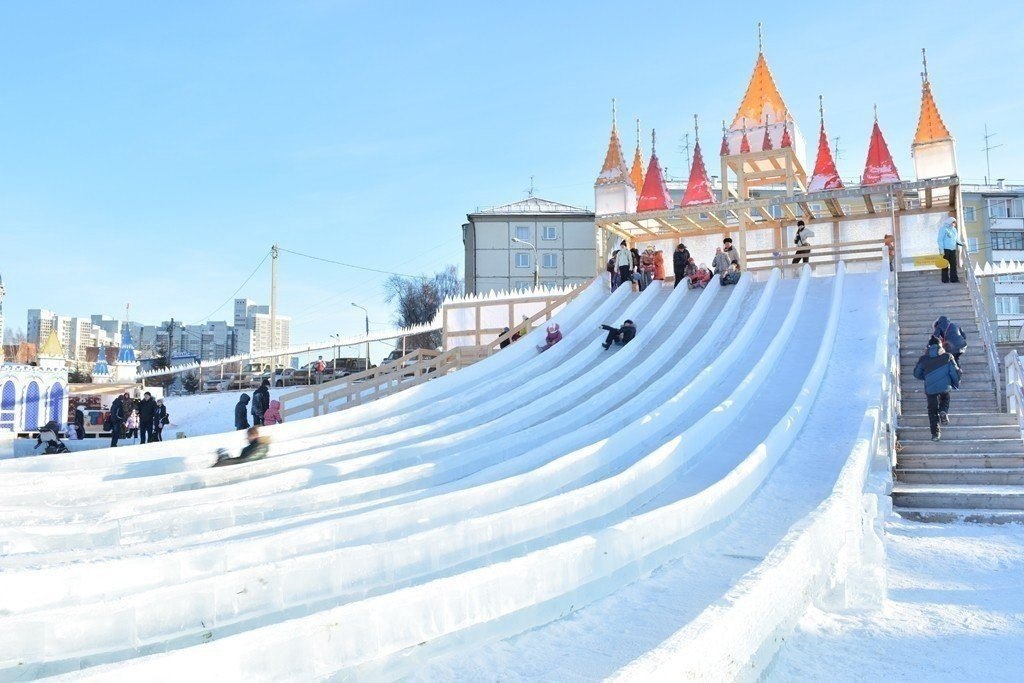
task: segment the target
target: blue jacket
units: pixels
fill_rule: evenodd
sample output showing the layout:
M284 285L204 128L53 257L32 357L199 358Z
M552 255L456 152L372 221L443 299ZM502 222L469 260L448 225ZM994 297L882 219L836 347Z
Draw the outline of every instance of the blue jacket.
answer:
M914 377L924 381L926 395L946 393L952 389L958 389L961 376L960 370L952 356L939 347L940 346L929 346L926 353L920 357L914 369Z
M955 354L962 353L967 346L966 335L960 326L951 322L946 316L942 316L936 320L934 327L934 336L943 340L948 351Z
M955 250L959 243L958 239L959 235L951 217L947 217L941 223L938 231L937 240L938 246L940 251L949 250Z

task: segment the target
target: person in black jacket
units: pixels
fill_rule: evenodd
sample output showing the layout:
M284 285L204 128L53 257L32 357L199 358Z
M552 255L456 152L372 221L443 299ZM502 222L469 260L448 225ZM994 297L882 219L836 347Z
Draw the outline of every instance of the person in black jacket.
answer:
M961 373L958 365L952 355L946 352L942 345L941 340L932 335L929 340L925 354L920 357L913 371L915 379L924 380L930 429L933 442L941 439L940 426L949 424L948 414L950 403L950 390L959 388Z
M84 414L85 406L82 404L78 404L75 409L74 426L77 440L81 440L85 438L85 412Z
M627 319L619 329L608 325L603 325L600 327L608 332L606 340L602 345L607 351L612 344L625 345L635 337L637 331L635 325L632 320Z
M243 448L239 456L235 457L231 457L225 449L219 449L217 453L217 460L213 466L218 467L234 464L242 463L265 458L268 454L270 441L268 437L260 436L258 427L254 426L247 430L247 435L248 445Z
M247 393L243 393L235 407L235 426L236 430L248 429L249 427L247 412L248 414L247 408L250 401L250 397Z
M264 379L260 387L254 392L253 397L252 404L253 426L263 425L263 415L269 407L270 398L269 385L269 380Z
M124 425L130 412L130 395L126 392L114 399L111 405L109 415L111 423L111 447L116 447L123 433Z
M673 261L674 283L673 288L677 287L680 282L684 280L686 267L690 259L690 253L683 243L679 243L673 253Z
M145 392L143 398L138 407L140 440L141 444L154 441L154 419L156 404L150 392Z
M167 410L163 403L162 399L158 399L154 410L153 441L162 441L162 431L164 427L169 421L169 415Z

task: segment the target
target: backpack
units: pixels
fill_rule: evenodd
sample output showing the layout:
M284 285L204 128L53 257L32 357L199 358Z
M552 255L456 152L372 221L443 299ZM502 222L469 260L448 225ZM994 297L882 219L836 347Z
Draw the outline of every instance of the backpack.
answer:
M616 272L615 271L614 258L610 258L607 262L606 268L607 272L612 273Z
M111 417L108 413L102 425L103 431L108 432L112 431L113 427L113 422Z
M800 245L800 239L799 232L798 232L795 237L794 240L794 244L798 246Z

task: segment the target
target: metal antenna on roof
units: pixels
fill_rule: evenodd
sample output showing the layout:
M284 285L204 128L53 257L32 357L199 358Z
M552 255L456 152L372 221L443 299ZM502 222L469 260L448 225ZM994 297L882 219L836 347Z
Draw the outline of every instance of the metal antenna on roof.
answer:
M682 143L680 146L680 151L684 151L686 155L687 163L687 169L690 165L690 147L689 134L685 133L682 139Z
M842 151L839 146L840 136L835 136L833 139L833 147L835 159L837 161L841 160L841 155Z
M926 52L925 48L921 48L922 55L922 59L923 67L922 78L925 83L929 82L928 81L927 63Z
M757 23L758 39L758 43L759 53L763 53L763 41L762 24L760 21Z
M532 174L530 177L530 187L526 191L528 195L528 199L534 197L535 190L534 185L534 177Z

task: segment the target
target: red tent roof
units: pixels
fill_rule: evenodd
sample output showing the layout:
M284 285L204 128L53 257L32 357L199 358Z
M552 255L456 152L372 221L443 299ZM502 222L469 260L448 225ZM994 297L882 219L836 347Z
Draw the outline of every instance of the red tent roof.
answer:
M840 189L844 187L836 168L835 163L829 145L824 123L823 108L819 105L820 117L820 127L817 157L813 173L807 188L809 192L831 189Z
M787 148L792 146L792 143L788 128L788 123L784 123L784 131L782 137L780 141L780 148Z
M862 179L862 185L874 185L899 182L900 178L889 150L882 134L876 118L874 123L865 167Z
M694 155L686 191L680 206L688 206L711 203L716 201L702 156L699 140L695 144Z
M720 151L720 156L724 156L729 155L729 146L728 141L727 134L724 130L722 140Z
M746 131L744 127L741 140L739 153L741 154L750 153L750 146Z
M772 145L769 133L769 127L770 126L766 125L763 139L762 144L762 150L772 150Z
M652 130L652 153L642 189L637 204L637 212L672 209L672 203L654 147L654 133Z

